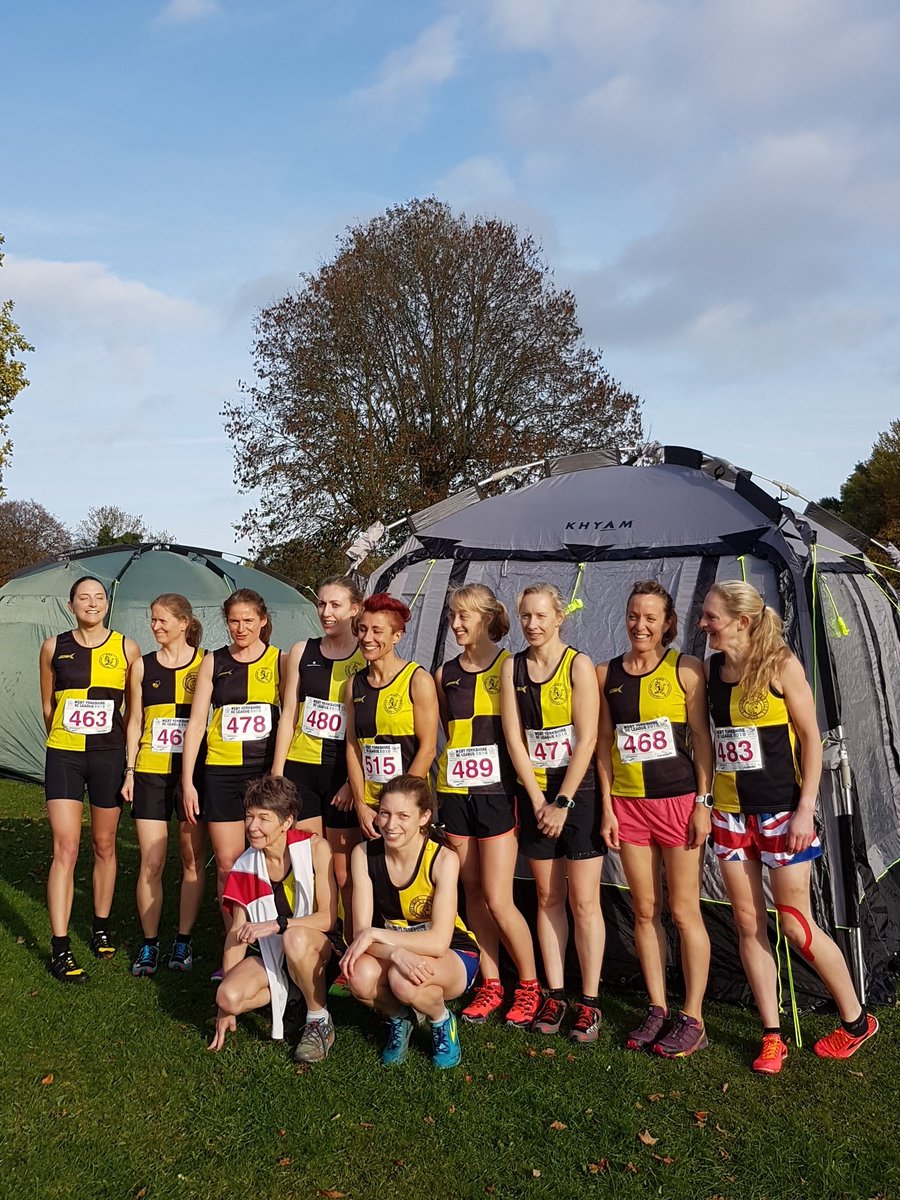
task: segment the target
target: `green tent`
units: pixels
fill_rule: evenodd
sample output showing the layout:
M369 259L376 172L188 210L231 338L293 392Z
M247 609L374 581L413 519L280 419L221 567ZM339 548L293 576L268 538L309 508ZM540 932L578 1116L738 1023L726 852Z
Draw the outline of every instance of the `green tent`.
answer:
M136 640L144 653L156 646L149 628L149 602L163 591L185 594L203 626L203 645L210 649L228 642L220 604L234 589L253 588L264 597L273 617L273 643L286 650L295 641L321 633L314 606L284 577L228 561L219 552L176 545L142 544L135 546L122 545L73 553L66 557L41 563L17 573L0 590L0 774L43 780L45 732L40 708L38 658L42 640L75 625L66 603L74 581L89 574L105 584L112 600L107 625Z

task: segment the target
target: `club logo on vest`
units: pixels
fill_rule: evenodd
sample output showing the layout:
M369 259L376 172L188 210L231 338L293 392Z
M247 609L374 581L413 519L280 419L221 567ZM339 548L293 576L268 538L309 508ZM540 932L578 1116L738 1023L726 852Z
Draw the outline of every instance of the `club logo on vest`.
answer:
M399 712L403 705L403 699L401 695L397 694L392 694L386 698L384 707L386 712L390 714L395 714Z
M197 671L185 676L183 682L184 689L186 693L193 694L195 690L197 681Z
M549 692L549 698L552 703L556 705L563 705L568 701L569 695L568 687L565 683L557 682L550 687Z
M669 681L663 678L653 679L648 688L650 696L656 699L664 699L671 695L672 687Z
M352 678L360 669L360 664L356 662L352 662L344 666L344 678Z
M267 684L272 682L274 678L274 672L272 668L268 666L262 666L256 669L255 676L256 680L261 683Z
M769 700L763 693L762 695L744 696L740 699L739 708L741 714L751 720L757 719L767 714L769 709Z
M161 685L161 681L157 680L153 680L151 683L151 687L154 689L158 689Z
M115 653L107 652L99 657L99 664L105 669L112 670L119 666L119 658Z
M485 678L484 685L485 691L490 694L496 694L500 692L501 685L499 675L490 675Z
M432 896L417 895L411 898L409 902L409 916L411 920L419 921L429 919L432 912Z

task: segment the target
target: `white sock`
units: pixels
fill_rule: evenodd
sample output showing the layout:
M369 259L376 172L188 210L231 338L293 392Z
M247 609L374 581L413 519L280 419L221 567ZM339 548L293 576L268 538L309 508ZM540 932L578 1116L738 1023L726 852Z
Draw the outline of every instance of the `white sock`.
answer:
M431 1021L432 1025L436 1025L440 1024L449 1019L450 1015L451 1015L449 1011L445 1006L442 1014L438 1018Z
M322 1009L318 1010L309 1009L307 1013L307 1022L316 1022L330 1020L330 1015L327 1008Z

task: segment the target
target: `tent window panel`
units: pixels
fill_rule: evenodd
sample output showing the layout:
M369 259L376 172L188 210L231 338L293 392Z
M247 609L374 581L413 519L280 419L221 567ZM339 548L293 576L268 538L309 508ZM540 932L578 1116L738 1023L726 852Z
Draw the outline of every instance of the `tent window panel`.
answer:
M900 856L900 810L898 804L900 781L893 744L896 740L898 699L895 693L900 677L900 648L887 601L871 584L859 577L829 573L828 584L850 632L844 637L828 639L840 683L843 724L851 767L857 789L857 805L865 834L868 863L876 876ZM881 737L872 737L875 730L882 730ZM872 668L881 661L881 670Z
M452 564L452 560L424 560L411 565L393 579L388 590L391 595L402 600L411 610L411 618L404 635L397 647L397 652L402 658L413 659L429 669L444 605L444 599Z

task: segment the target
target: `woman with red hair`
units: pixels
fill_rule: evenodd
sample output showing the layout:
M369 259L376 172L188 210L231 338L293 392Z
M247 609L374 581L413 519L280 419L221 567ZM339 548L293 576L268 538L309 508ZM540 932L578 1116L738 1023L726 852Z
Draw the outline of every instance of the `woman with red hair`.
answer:
M377 837L376 817L381 786L406 773L426 778L436 755L439 707L433 678L420 664L403 659L395 652L412 614L405 604L384 592L366 598L356 626L360 651L368 666L355 674L346 684L347 742L348 775L360 827L368 840Z

